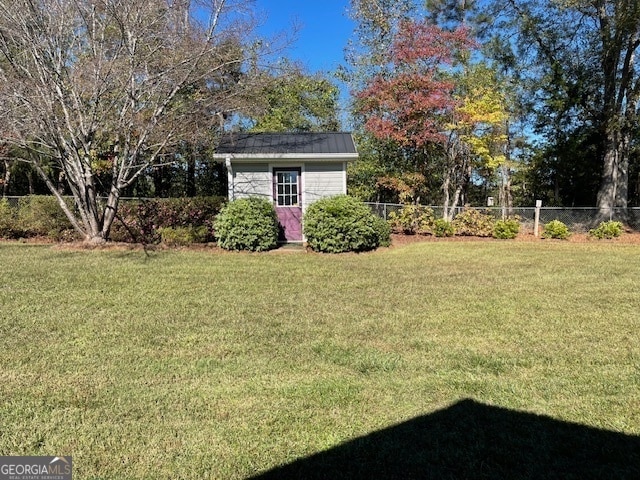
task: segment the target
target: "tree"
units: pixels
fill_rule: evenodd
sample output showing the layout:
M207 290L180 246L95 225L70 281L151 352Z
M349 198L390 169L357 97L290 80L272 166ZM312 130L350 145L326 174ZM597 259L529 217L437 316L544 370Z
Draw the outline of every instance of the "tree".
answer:
M443 188L445 195L445 217L449 206L449 189L452 175L463 155L458 149L460 143L452 142L448 131L458 105L454 93L453 71L451 67L457 59L465 58L473 43L464 27L449 32L427 22L406 21L402 24L389 52L389 62L392 66L389 73L379 74L372 78L366 87L357 94L358 112L365 120L364 127L376 137L422 154L417 158L433 159L433 148L440 151L435 154L444 160ZM422 177L426 179L430 176L422 168Z
M575 135L596 142L592 149L599 154L600 185L593 197L603 216L608 216L611 208L618 207L626 209L628 202L629 171L638 125L638 110L640 99L640 76L637 71L636 58L640 44L640 3L634 0L495 0L494 4L496 16L497 37L501 38L497 52L504 64L518 73L522 83L528 87L530 107L538 116L538 131L546 136L549 143L558 146L557 152L562 151L561 145L580 143L567 138ZM504 38L515 31L519 40L513 52L514 44ZM589 129L596 134L584 135Z
M507 106L507 96L504 86L496 71L484 63L470 64L466 63L462 71L456 74L456 107L453 113L453 121L448 128L450 132L449 136L447 152L454 152L462 158L452 159L451 164L458 167L460 179L453 183L454 190L452 206L457 206L459 202L465 205L468 186L474 171L477 177L499 175L499 187L500 204L507 210L512 206L510 187L510 173L508 124L510 116ZM445 219L453 216L445 209Z
M339 130L338 113L338 87L319 74L313 75L306 74L298 68L286 64L280 66L278 75L266 82L263 90L258 98L257 107L253 108L258 111L251 116L253 124L250 131L259 132L298 132L335 131Z
M389 50L402 22L410 20L418 9L415 0L350 0L349 15L356 25L354 38L349 41L345 51L347 64L339 69L339 75L349 86L352 92L359 92L366 88L373 78L392 75L393 66L389 62ZM399 170L403 170L408 158L403 149L390 142L376 137L364 128L366 118L359 110L358 102L354 101L350 107L352 127L356 136L359 152L359 159L348 166L349 193L356 195L363 200L388 201L397 201L397 195L379 186L378 178L394 175Z
M242 3L231 0L207 0L192 5L190 1L150 0L140 2L132 0L0 0L0 53L8 65L0 71L0 108L6 121L3 142L18 147L44 180L75 228L89 242L103 242L108 238L122 192L151 166L171 162L171 149L186 138L207 137L222 120L226 112L236 111L251 95L255 79L242 69L248 51L255 55L256 48L246 48L252 26L246 22ZM61 178L74 199L77 213L67 207L58 188L56 177ZM54 176L44 168L50 163L53 167ZM106 195L106 202L99 201L99 194Z

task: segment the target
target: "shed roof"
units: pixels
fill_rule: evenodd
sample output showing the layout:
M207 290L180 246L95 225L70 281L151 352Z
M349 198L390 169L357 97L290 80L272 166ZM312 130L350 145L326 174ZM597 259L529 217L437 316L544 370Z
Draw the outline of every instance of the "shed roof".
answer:
M222 156L226 154L231 154L239 156L248 155L321 155L338 155L357 156L357 151L351 133L341 132L324 132L322 133L240 133L228 134L222 138L216 150L216 156Z

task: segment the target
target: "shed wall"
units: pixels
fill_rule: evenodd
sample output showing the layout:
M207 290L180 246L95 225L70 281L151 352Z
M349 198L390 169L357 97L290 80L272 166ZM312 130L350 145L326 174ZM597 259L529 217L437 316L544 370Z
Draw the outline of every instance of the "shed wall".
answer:
M268 164L233 163L233 174L231 175L229 187L229 198L232 199L244 198L252 196L260 196L272 198L272 175Z
M325 197L346 193L346 167L344 162L334 162L326 163L307 163L305 166L305 173L304 192L307 205Z

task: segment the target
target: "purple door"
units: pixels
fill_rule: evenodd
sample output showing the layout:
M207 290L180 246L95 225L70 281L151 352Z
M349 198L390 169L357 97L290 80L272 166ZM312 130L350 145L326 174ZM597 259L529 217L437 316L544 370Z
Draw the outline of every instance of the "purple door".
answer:
M300 186L301 168L274 168L273 172L274 186L274 197L276 210L281 229L280 236L280 241L302 241L302 209L300 191Z

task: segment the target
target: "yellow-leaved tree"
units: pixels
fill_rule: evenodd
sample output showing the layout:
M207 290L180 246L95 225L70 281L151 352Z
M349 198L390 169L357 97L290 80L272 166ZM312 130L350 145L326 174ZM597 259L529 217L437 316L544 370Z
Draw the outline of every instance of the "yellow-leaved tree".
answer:
M509 208L511 204L510 185L510 165L508 152L509 140L508 134L509 114L506 94L496 72L485 64L467 65L463 71L456 75L456 107L453 113L452 121L448 124L449 136L447 147L447 154L449 162L449 171L443 187L445 191L445 218L451 219L456 206L466 204L466 192L474 171L477 177L494 178L497 174L499 178L501 205Z

